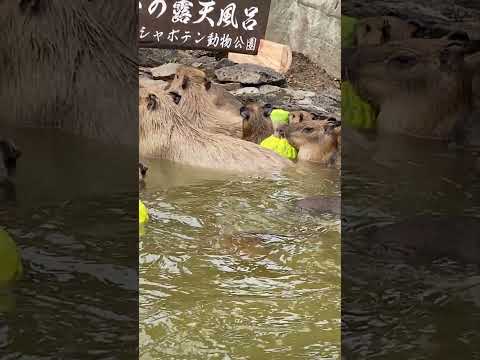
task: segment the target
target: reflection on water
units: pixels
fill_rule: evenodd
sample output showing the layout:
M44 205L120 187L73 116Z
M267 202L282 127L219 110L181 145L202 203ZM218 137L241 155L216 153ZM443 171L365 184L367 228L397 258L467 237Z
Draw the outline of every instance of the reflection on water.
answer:
M11 288L0 291L0 359L73 359L77 358L118 359L136 355L138 316L138 299L137 270L138 260L137 177L137 161L132 154L52 131L26 130L14 134L13 138L23 153L18 163L17 180L17 200L0 203L0 226L5 227L15 240L21 252L25 277Z
M480 195L478 176L473 169L474 159L468 151L446 149L443 145L399 137L384 137L376 142L372 152L360 153L353 142L344 142L342 185L342 261L345 266L342 270L342 342L344 358L399 359L472 359L480 357L480 334L478 327L480 316L480 280L478 264L463 263L461 247L469 247L480 256L478 248L465 233L475 231L478 237L477 221L466 223L451 217L462 215L479 218L478 200ZM375 228L398 222L424 214L425 226L404 228L383 237ZM449 231L437 232L438 226L431 227L428 221L438 215L451 216L444 224ZM404 246L431 238L433 232L437 240L408 253ZM425 257L418 258L419 249ZM445 253L454 256L447 259ZM474 228L464 229L473 224Z
M338 172L304 166L289 174L268 179L228 176L176 165L166 162L148 163L147 186L140 196L150 210L151 219L140 242L140 358L147 359L339 359L340 295L340 228L339 219L329 215L315 217L295 210L295 200L310 195L339 193Z

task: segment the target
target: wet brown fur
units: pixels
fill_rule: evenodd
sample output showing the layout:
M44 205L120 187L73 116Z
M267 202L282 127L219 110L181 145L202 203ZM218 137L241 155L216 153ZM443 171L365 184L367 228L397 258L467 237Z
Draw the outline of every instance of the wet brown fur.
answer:
M2 88L0 95L0 110L2 121L9 125L58 128L111 143L135 144L137 126L133 120L136 116L136 104L130 97L138 85L135 58L113 32L103 26L82 1L34 0L30 1L0 1L0 26L2 30L0 34L2 67L0 74L0 84Z
M175 77L167 91L181 95L181 99L179 104L180 110L193 126L212 133L217 133L239 138L242 138L242 119L239 113L241 103L223 89L210 82L203 71L190 67L182 66L177 69Z
M272 122L269 116L271 108L266 109L264 106L256 102L249 102L239 110L243 120L243 139L252 142L259 144L268 137L274 133Z
M188 119L184 117L169 94L160 90L153 92L141 87L139 103L140 129L140 157L165 159L189 165L219 170L249 173L276 171L291 165L291 162L266 149L262 148L255 144L221 134L215 134L209 133L204 130L195 128Z
M326 121L306 121L299 123L289 125L287 133L287 138L291 145L295 147L298 151L298 160L310 161L319 163L323 165L336 166L340 166L340 150L338 140L341 129L336 129Z

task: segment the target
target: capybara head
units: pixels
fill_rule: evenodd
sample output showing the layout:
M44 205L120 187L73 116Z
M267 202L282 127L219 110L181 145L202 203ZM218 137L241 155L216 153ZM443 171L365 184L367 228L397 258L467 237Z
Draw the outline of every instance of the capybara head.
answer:
M448 93L457 92L459 87L463 87L464 63L463 58L465 51L465 46L459 42L440 39L412 39L404 41L388 43L378 46L358 48L355 53L349 61L349 73L363 97L378 105L385 99L395 97L400 98L408 93L421 96L422 93L430 92L440 94L444 92Z
M381 16L379 17L369 17L361 19L357 23L355 31L354 44L357 46L361 46L378 45L383 44L389 41L404 40L414 37L421 27L413 22L408 22L395 17L387 16Z
M187 92L204 91L209 91L212 87L212 82L209 80L204 72L198 69L192 67L184 66L180 66L177 70L175 76L168 89L170 92L175 93L179 95L183 95Z
M15 172L17 164L17 159L21 156L21 152L15 145L12 141L8 140L0 140L0 183L10 179L11 177L15 175Z
M340 130L336 130L337 127L327 121L305 121L304 122L290 125L287 130L287 138L290 144L298 149L298 159L317 162L328 165L332 165L337 159L339 152L338 138L340 135Z
M273 110L273 106L270 104L262 104L255 102L248 102L247 104L240 108L240 114L243 120L243 139L257 143L259 143L273 133L273 127L270 115Z

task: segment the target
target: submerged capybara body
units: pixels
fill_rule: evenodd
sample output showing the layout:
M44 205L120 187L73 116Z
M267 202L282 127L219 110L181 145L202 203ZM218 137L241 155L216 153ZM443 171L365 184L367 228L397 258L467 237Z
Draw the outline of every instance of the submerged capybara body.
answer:
M303 199L297 202L297 207L302 210L308 211L316 214L320 214L329 213L337 215L341 213L341 198L338 196L332 196L320 195L318 196L314 196Z
M84 1L36 0L38 1L0 1L0 18L2 50L0 56L3 60L0 81L2 88L0 95L0 110L3 122L18 127L22 126L58 128L111 143L135 144L137 127L132 118L136 117L136 99L131 97L137 85L137 68L135 62L135 53L129 53L130 49L124 44L93 15Z
M298 160L315 162L329 166L340 166L340 151L338 141L339 131L327 121L316 121L312 120L290 125L287 131L287 138L290 144L298 150Z
M268 137L273 134L273 127L271 119L269 117L273 109L270 104L262 105L255 102L250 102L240 109L240 114L243 119L243 139L252 142L259 144Z
M471 112L471 78L464 64L464 54L471 50L462 42L439 39L411 39L404 41L387 43L383 45L358 48L347 62L349 76L362 98L380 109L377 121L379 131L395 133L424 138L444 140L450 139L458 126L462 124Z
M185 66L181 66L177 70L175 77L168 89L169 92L179 95L181 99L178 104L181 111L185 117L189 119L191 124L197 128L213 133L217 133L239 138L242 138L242 120L240 113L241 103L230 94L225 91L208 80L204 72L197 69Z
M290 166L291 162L266 149L262 148L255 144L221 134L215 134L193 127L190 122L179 110L175 102L175 95L160 91L151 92L146 89L140 88L139 112L140 120L139 126L140 136L140 157L165 159L194 166L227 171L250 172L275 171Z

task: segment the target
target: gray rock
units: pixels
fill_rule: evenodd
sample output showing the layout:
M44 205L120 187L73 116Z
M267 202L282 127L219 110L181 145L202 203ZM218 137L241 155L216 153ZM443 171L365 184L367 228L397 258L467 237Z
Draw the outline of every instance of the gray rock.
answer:
M259 89L254 87L245 87L237 90L231 91L230 93L235 96L240 97L248 97L254 95L259 95L260 93Z
M238 82L244 85L262 85L266 84L275 85L286 85L286 78L281 74L269 68L251 64L238 64L236 65L222 68L215 71L215 74L218 80L222 82Z
M221 84L217 84L227 91L233 91L237 90L241 88L241 84L237 83L225 83Z
M177 68L181 65L179 64L173 63L169 63L150 69L153 79L157 80L158 79L165 79L171 77L175 75Z
M220 69L225 67L237 65L235 64L238 64L226 58L224 58L217 62L216 66L215 64L215 69Z
M160 89L165 90L169 85L169 83L165 81L159 80L155 80L147 78L140 78L139 81L141 86L143 86L149 88Z
M146 67L155 67L166 63L175 62L177 57L177 51L168 49L161 49L139 48L139 65Z
M283 91L283 89L277 86L269 85L262 85L259 89L259 90L261 93L266 95L269 94L279 93L279 92Z

